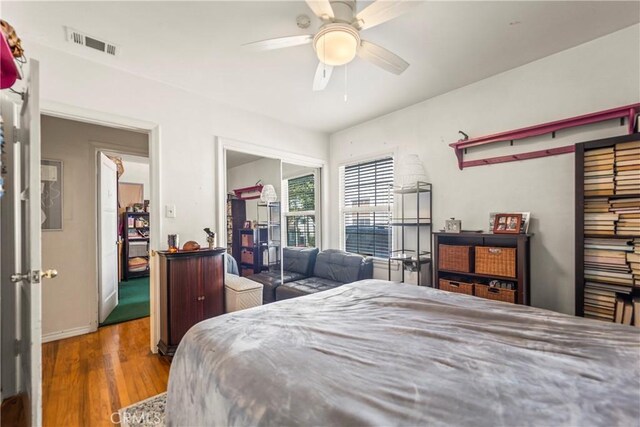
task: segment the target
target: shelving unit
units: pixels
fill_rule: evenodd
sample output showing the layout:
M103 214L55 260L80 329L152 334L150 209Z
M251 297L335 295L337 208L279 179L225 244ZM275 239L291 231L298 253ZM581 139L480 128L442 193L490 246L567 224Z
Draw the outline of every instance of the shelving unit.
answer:
M640 186L636 186L637 190L630 194L620 194L619 178L623 169L630 170L629 166L623 168L619 161L626 145L640 140L640 133L603 139L576 144L575 159L575 198L576 202L575 223L575 314L605 321L620 321L625 310L631 310L628 314L629 321L634 316L638 320L640 313L633 313L633 298L640 298L640 232L628 231L621 226L622 222L640 227ZM598 190L594 185L593 172L589 173L596 161L596 157L607 160L599 162L607 165L607 177L611 176L612 187L602 171L602 179L596 182L602 183L602 190ZM640 157L640 149L633 148L629 156L635 158ZM629 172L640 179L640 166L635 165L634 172ZM631 184L625 187L632 188L637 181L635 177ZM620 209L622 203L631 211Z
M267 228L258 228L256 229L240 229L238 233L240 245L240 257L239 268L242 276L247 276L260 273L260 272L268 269L269 267L264 265L263 256L262 257L263 252L260 242L267 242Z
M493 280L515 283L515 302L519 304L530 305L530 234L509 234L475 233L466 232L456 233L435 232L433 248L434 282L434 287L439 288L440 279L453 280L472 284L476 283L486 285ZM471 262L471 271L467 272L439 269L439 249L441 245L470 246L473 254L476 247L509 248L516 248L515 265L515 277L476 273L475 266Z
M422 228L427 228L429 245L431 244L432 234L432 184L419 181L409 187L389 186L389 206L393 206L392 202L396 195L400 196L400 214L399 218L394 218L392 211L390 217L390 242L393 238L395 231L399 231L399 248L392 250L388 259L388 280L391 280L391 269L392 263L399 263L401 268L401 281L405 282L405 269L416 269L416 283L421 286L422 272L422 266L431 263L431 251L422 250L425 246L421 239ZM406 217L406 196L415 196L416 217ZM406 228L415 228L416 238L415 249L407 249ZM421 204L424 208L424 203L428 204L429 218L421 217ZM428 198L428 201L420 203L422 198ZM430 271L427 276L429 279Z
M260 248L263 265L271 269L278 269L280 264L281 232L281 206L280 202L272 202L268 203L258 203L257 207L258 211L257 220L259 228L267 230L266 239L259 240L258 244ZM260 232L257 237L261 237ZM264 221L260 220L264 217Z
M239 265L241 261L240 255L241 255L239 230L243 228L246 220L246 204L245 200L238 199L231 195L229 195L227 201L227 221L226 225L227 229L227 253L233 257Z
M123 262L122 261L123 271L123 279L126 281L133 278L149 276L149 213L145 212L123 212L124 235ZM145 270L131 270L129 264L130 259L139 257L146 259L147 262ZM141 221L145 224L141 226L137 223Z

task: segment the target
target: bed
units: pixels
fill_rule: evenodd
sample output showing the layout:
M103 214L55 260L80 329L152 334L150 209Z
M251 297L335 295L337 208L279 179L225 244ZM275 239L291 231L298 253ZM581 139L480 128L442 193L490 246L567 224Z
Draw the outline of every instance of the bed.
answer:
M637 425L640 418L640 328L605 323L524 306L519 306L426 288L377 280L364 280L324 292L209 319L194 326L183 339L172 362L168 391L166 415L168 426L229 425L261 425L265 426L426 425L522 426L527 425Z

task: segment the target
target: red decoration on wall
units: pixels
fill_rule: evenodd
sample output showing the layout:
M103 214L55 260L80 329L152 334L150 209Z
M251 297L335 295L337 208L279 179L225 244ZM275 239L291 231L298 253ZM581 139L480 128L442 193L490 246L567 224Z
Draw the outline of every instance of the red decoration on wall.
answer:
M243 200L250 200L260 198L261 192L263 188L262 184L257 185L233 190L237 198Z
M455 151L460 170L469 167L523 160L550 156L568 153L576 151L573 145L511 155L468 161L464 161L465 149L500 142L513 141L555 132L560 130L595 123L618 118L627 120L629 134L633 133L637 126L636 116L640 111L640 103L612 109L533 126L486 136L463 140L450 144Z

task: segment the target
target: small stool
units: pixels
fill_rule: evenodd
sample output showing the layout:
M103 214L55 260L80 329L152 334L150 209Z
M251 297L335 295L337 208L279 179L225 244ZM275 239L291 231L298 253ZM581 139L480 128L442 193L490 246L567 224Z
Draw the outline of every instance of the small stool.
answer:
M226 312L228 313L262 305L263 289L263 285L247 278L229 274L225 275L225 292Z

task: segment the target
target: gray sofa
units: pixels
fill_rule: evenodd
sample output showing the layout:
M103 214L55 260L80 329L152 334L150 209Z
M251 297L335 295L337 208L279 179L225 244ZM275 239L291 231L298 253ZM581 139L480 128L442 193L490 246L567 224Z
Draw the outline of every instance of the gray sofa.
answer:
M266 271L248 277L249 279L263 284L263 304L271 303L276 301L276 288L283 284L307 278L312 275L317 255L319 251L318 248L306 248L288 247L283 249L283 275L281 279L280 271Z
M342 285L360 280L373 278L373 264L372 259L358 255L339 250L330 249L318 253L315 262L312 275L308 277L293 281L283 283L275 288L275 297L276 301L292 298L326 290L334 288Z
M342 285L360 280L373 278L373 264L372 259L343 251L330 249L318 253L318 248L284 248L283 253L283 276L277 271L262 272L248 277L249 279L263 284L263 303L265 304L334 288Z

